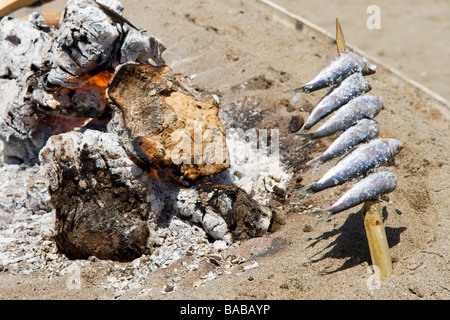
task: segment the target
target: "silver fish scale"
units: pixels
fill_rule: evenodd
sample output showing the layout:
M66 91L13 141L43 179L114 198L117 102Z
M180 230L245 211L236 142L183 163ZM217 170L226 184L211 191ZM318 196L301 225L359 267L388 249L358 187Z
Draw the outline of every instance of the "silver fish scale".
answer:
M349 51L345 51L340 54L340 56L336 59L328 66L324 69L312 80L305 85L305 91L309 92L317 89L331 86L340 83L344 79L350 75L357 72L361 72L364 67L364 61L357 55Z
M312 185L312 190L315 192L319 191L342 184L350 180L358 177L375 168L388 162L394 155L390 145L396 139L376 139L360 147L341 160L337 165L332 168L318 181Z
M397 176L391 172L378 172L370 175L357 183L339 199L336 203L332 205L329 211L334 214L355 206L365 201L377 199L380 195L392 192L397 187Z
M318 162L325 162L335 158L343 154L349 150L353 147L364 141L372 139L378 136L379 132L379 126L377 121L372 119L362 119L353 126L349 128L340 135L329 147L322 155L308 162L309 165Z
M355 98L337 110L335 114L319 128L318 128L313 135L314 140L315 139L331 135L339 131L344 130L354 124L359 120L365 118L373 118L381 111L382 105L381 98L379 97L368 95L363 95Z
M321 100L313 110L303 126L302 130L307 130L309 129L322 119L337 109L349 102L353 98L365 93L371 90L371 87L367 79L364 78L361 73L355 73L344 80L338 87L334 88L324 97Z

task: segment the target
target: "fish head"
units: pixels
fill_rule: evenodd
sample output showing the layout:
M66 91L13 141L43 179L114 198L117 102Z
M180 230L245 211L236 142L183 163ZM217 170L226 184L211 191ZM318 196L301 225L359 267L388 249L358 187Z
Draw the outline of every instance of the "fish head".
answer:
M386 179L386 181L390 181L396 183L398 182L398 178L396 174L394 172L386 171L385 172L381 172L377 173L380 177L382 177Z
M398 182L398 177L395 173L391 172L390 174L392 179L395 181L395 184L399 183Z
M383 103L381 97L377 96L374 98L376 105L377 103L377 106L378 112L382 110L383 106Z
M385 182L387 184L388 190L386 191L391 192L396 189L398 182L398 177L395 173L391 172L388 172L387 175Z
M363 75L370 75L375 73L376 71L376 65L369 63L368 59L364 57L362 59L363 63L363 67L362 71L361 71Z
M394 156L398 154L403 148L404 146L402 141L395 139L385 139L388 140L389 146L389 147L391 151L392 156Z
M391 192L396 189L398 182L398 177L395 173L391 172L382 172L379 174L383 176L382 181L383 186L384 184L384 192L382 193L387 193Z
M372 87L370 83L366 78L365 81L365 92L368 92L372 90Z

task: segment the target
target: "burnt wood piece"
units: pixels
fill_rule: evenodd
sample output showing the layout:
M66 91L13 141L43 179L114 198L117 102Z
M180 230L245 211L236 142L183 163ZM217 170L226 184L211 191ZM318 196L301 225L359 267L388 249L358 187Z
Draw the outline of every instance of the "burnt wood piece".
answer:
M189 78L181 74L174 74L168 66L162 66L127 64L118 68L106 91L107 96L111 101L110 105L113 111L113 116L108 125L108 130L121 136L124 140L124 145L131 158L135 159L138 165L144 168L149 167L159 170L163 167L166 172L170 170L174 172L176 176L194 180L201 176L205 176L218 173L229 167L227 149L224 128L218 116L218 102L210 95L203 93L191 85Z
M129 261L150 252L147 243L150 232L146 222L153 217L148 199L152 186L145 172L135 167L125 154L120 142L120 138L114 135L88 129L85 133L75 132L52 136L40 154L41 161L46 171L47 183L52 205L55 210L55 234L54 239L59 250L70 258L87 258L92 255L102 259Z
M210 208L221 216L225 220L232 235L233 241L245 240L250 238L262 236L268 229L271 221L272 213L270 209L261 207L258 203L251 198L248 193L235 185L205 183L200 185L199 189L201 202L202 206Z
M101 71L108 70L113 71L119 64L130 62L147 63L151 61L158 65L165 63L161 56L165 48L160 41L146 31L135 27L121 16L121 8L111 8L91 0L69 0L66 5L56 38L53 42L47 58L50 66L49 72L45 75L44 82L46 89L54 91L62 87L72 89L81 87L93 76Z

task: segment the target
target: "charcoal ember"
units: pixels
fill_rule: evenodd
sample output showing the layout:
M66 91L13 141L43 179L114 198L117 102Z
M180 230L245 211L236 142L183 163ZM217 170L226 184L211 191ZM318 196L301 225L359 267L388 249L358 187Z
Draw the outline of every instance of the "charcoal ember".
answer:
M211 184L207 183L200 186L200 199L203 207L215 212L224 219L232 235L233 241L244 240L251 238L262 236L269 228L272 216L271 210L261 206L255 201L250 196L247 192L235 185L221 184Z
M200 225L205 232L212 238L215 240L222 240L229 244L232 242L232 235L226 221L217 209L210 206L204 201L202 201L199 191L194 188L181 188L176 195L175 201L173 201L173 209L181 218L187 220L191 223ZM202 198L206 198L204 194Z
M191 223L200 224L207 234L215 240L223 240L229 244L234 241L245 240L250 238L262 236L268 229L271 221L272 215L270 210L261 206L249 196L247 192L235 185L206 183L201 183L195 188L181 188L174 203L174 209L179 216L190 221Z
M93 130L87 130L83 133L73 132L52 136L40 153L41 162L45 169L50 197L50 201L55 210L55 234L54 239L59 250L71 258L84 258L95 256L101 259L128 261L150 252L147 243L149 235L148 220L154 219L150 200L157 201L158 197L152 195L151 184L146 173L134 165L124 152L119 137Z
M118 67L106 91L108 98L112 101L110 105L113 111L112 118L108 126L108 130L121 136L124 140L124 145L128 153L141 167L173 169L175 173L193 181L200 176L206 176L218 173L229 167L227 160L228 153L223 125L218 116L218 104L214 97L203 93L192 86L188 77L181 74L174 74L168 66L126 64Z
M74 89L62 88L53 92L47 90L42 82L38 82L34 88L32 96L39 110L45 113L61 117L61 122L66 118L79 118L106 119L109 117L109 110L104 92L109 81L112 77L112 72L104 71L93 77L81 87Z
M31 165L39 162L39 152L45 144L50 136L72 130L74 128L83 126L87 119L64 119L51 115L46 114L37 109L35 104L28 102L24 104L12 103L6 106L0 102L0 139L3 143L3 159L6 164L20 164L25 163ZM3 92L8 91L8 86L2 87L0 81L0 97Z
M159 40L147 33L147 31L138 29L121 16L123 8L118 1L109 1L101 3L91 0L69 0L66 5L62 20L60 21L58 33L49 51L47 58L51 65L50 71L46 74L46 86L51 87L78 88L85 84L92 76L103 70L112 70L121 63L132 61L140 63L148 63L150 60L157 64L163 64L162 53L165 49Z

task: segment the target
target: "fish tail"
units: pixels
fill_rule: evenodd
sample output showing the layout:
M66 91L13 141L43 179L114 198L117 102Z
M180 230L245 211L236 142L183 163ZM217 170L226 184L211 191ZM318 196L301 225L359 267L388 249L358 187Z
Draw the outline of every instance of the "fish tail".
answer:
M294 93L294 97L290 100L290 104L294 104L296 102L306 94L307 92L305 88L305 85L301 85L303 86L299 86L299 87L287 90L286 92L289 92Z
M317 157L311 160L306 163L307 165L311 165L315 164L316 166L320 164L321 164L322 161L320 156L318 157Z
M312 210L312 214L316 215L319 219L319 223L321 221L325 221L325 222L329 220L332 215L332 213L331 209L318 209L313 211Z
M314 184L311 184L294 191L294 193L302 195L304 198L309 196L314 193L314 190L312 189Z
M295 133L298 137L299 135L302 140L301 141L300 147L302 147L306 145L311 142L313 137L313 133L303 129L301 129L296 133Z
M317 172L320 166L322 165L323 161L321 160L317 162L314 167L313 171L313 175L315 175Z
M323 163L323 162L320 156L318 157L317 157L307 162L307 165L312 165L314 164L313 174L315 174L319 168Z

